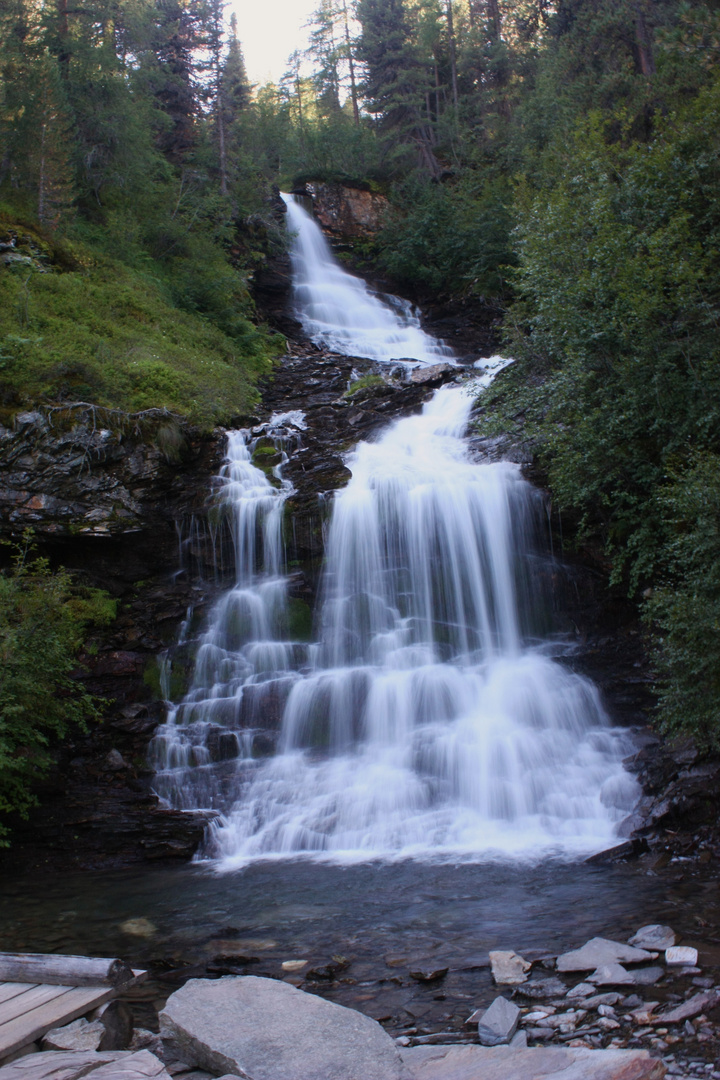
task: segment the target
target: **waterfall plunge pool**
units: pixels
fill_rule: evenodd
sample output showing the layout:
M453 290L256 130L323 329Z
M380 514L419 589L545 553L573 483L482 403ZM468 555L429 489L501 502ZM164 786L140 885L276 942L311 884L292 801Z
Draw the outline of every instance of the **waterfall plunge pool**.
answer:
M655 922L670 924L692 944L700 918L712 928L700 931L706 942L720 923L720 891L713 869L679 861L652 871L657 854L624 864L594 865L554 861L514 866L508 863L462 864L424 862L372 863L342 867L309 861L257 862L240 871L217 875L207 863L180 867L16 877L0 884L0 949L121 956L154 972L151 992L160 1000L188 974L200 974L216 956L242 956L251 961L239 969L246 973L282 977L281 963L291 959L308 959L310 968L343 956L349 963L334 983L313 986L330 999L367 1012L397 1034L411 1026L429 1030L459 1029L471 1011L494 997L487 961L489 948L514 949L530 958L575 947L596 934L625 941L640 925ZM446 967L450 968L443 981L420 985L408 976L410 969ZM701 955L702 966L713 966L713 958Z

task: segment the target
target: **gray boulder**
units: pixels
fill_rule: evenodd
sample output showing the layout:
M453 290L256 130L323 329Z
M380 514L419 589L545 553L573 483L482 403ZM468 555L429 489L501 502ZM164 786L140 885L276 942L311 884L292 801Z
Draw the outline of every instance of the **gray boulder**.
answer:
M105 1027L99 1019L91 1022L84 1018L80 1018L62 1027L54 1028L47 1032L42 1041L42 1050L47 1051L55 1050L72 1051L97 1051L105 1034Z
M128 1052L95 1052L49 1051L28 1055L0 1068L0 1080L77 1080L87 1077L91 1080L172 1080L161 1061L144 1049L136 1053Z
M217 1074L227 1073L254 1080L400 1080L402 1066L397 1047L378 1023L360 1013L303 992L283 982L254 976L238 977L231 976L215 980L191 980L170 997L160 1017L160 1030L167 1049L184 1061Z
M557 971L591 971L604 965L632 963L639 963L655 959L655 954L629 945L602 938L596 937L587 942L582 948L565 953L558 957L557 964Z
M590 1050L578 1047L518 1048L505 1046L489 1048L468 1045L452 1047L443 1046L403 1048L401 1052L408 1076L414 1080L661 1080L667 1074L663 1062L650 1056L647 1051L609 1050Z
M520 1009L510 1001L501 996L494 1000L490 1007L481 1015L478 1021L478 1036L481 1043L485 1046L495 1046L509 1043L517 1029L520 1016Z
M671 927L659 924L650 924L640 928L629 940L629 944L643 949L662 951L675 945L678 937Z

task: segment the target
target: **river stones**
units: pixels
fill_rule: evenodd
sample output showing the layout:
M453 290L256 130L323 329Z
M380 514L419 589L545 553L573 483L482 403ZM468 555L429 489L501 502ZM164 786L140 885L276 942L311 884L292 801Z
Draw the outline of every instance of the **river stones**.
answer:
M604 965L631 963L639 963L655 959L655 955L648 951L607 939L596 937L587 942L582 948L565 953L558 957L557 964L557 970L562 972L594 970Z
M677 936L671 927L659 924L652 924L641 927L629 940L628 944L639 948L658 951L663 951L675 945Z
M666 949L665 954L665 959L668 966L686 966L693 967L697 964L698 958L698 953L697 949L687 946L674 946Z
M641 1080L661 1080L666 1074L665 1064L649 1056L648 1051L606 1050L591 1050L576 1047L520 1048L503 1046L490 1048L468 1045L453 1047L424 1047L403 1048L400 1052L410 1080L517 1080Z
M653 1024L663 1024L680 1023L699 1015L708 1010L716 1007L720 999L720 994L712 992L698 994L672 1009L652 1018L649 1022Z
M519 985L526 982L531 966L523 957L511 951L491 951L489 955L493 979L497 985Z
M478 1020L478 1036L481 1044L491 1047L509 1043L517 1029L520 1017L520 1010L515 1004L500 996L493 1001L489 1008L482 1013Z
M213 981L194 979L172 994L159 1018L162 1038L179 1059L217 1074L232 1073L253 1080L360 1080L399 1080L402 1066L397 1047L379 1024L362 1014L293 988L284 982L252 976L228 977Z
M620 964L612 963L600 965L588 978L588 982L600 986L653 985L663 977L665 969L655 966L633 971L629 971Z

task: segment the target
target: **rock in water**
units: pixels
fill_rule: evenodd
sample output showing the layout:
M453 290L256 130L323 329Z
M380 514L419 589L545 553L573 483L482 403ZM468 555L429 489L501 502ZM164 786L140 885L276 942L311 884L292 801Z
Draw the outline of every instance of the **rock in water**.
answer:
M528 982L518 988L513 995L532 1000L540 1000L554 998L559 998L565 996L567 992L567 987L562 981L556 978L548 978L546 979L539 979L533 982ZM591 987L588 993L594 992ZM568 992L567 997L572 996Z
M671 927L658 924L652 924L641 927L629 940L629 944L639 948L659 951L663 951L675 945L677 936Z
M489 956L492 969L492 976L497 985L519 985L526 982L531 965L522 957L511 951L490 951Z
M486 1046L495 1046L509 1043L517 1029L520 1016L520 1009L515 1005L503 997L497 997L478 1020L478 1036L481 1043Z
M230 977L213 980L191 980L171 996L160 1016L161 1035L180 1059L218 1074L231 1073L254 1080L400 1080L402 1063L394 1042L376 1022L358 1012L324 1000L279 981L252 976Z
M587 942L582 948L558 956L557 971L590 971L605 965L613 964L638 963L655 959L655 955L650 952L607 939L596 937Z
M666 963L670 966L696 966L698 959L698 951L694 948L686 946L674 946L666 949L665 954Z

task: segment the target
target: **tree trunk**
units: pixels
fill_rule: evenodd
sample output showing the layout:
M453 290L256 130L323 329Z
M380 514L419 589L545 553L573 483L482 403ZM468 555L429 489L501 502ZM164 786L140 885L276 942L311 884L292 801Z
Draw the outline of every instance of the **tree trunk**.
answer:
M458 85L456 44L452 6L452 0L447 0L447 13L448 37L451 72L453 103L456 113L458 108Z
M359 126L360 121L357 88L352 48L349 30L349 23L346 0L343 0L344 31L347 50L351 88L351 97L353 110L353 114L355 125Z
M645 19L645 15L639 3L635 7L635 41L637 52L637 60L640 71L645 77L652 77L656 72L651 31L649 30Z

